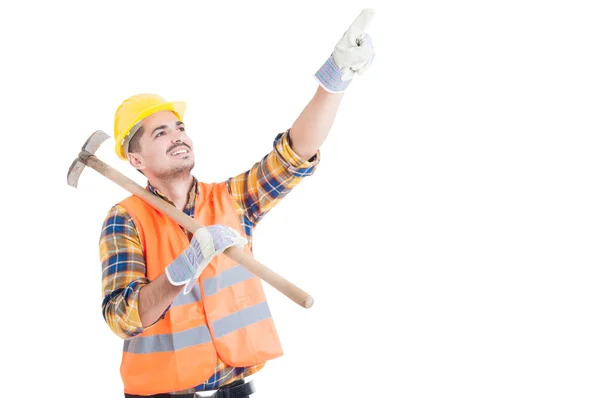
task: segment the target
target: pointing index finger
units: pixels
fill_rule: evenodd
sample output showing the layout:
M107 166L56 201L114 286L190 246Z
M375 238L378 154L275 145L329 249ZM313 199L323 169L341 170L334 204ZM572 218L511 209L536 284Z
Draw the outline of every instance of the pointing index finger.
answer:
M352 24L349 29L350 31L359 32L363 32L366 30L374 16L376 10L372 9L363 9L362 11Z

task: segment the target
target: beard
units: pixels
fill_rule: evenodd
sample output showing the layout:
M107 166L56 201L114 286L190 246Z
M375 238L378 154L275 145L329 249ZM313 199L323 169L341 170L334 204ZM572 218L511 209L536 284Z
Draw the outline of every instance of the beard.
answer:
M156 173L156 176L162 180L166 181L170 181L187 178L190 174L196 163L192 160L191 161L166 169Z

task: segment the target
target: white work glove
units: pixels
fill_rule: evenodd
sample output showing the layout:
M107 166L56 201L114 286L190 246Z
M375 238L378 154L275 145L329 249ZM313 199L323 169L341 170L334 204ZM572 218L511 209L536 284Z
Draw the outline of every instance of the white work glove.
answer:
M374 50L370 36L365 31L373 17L375 12L371 9L364 9L351 25L337 44L334 49L333 53L314 75L321 86L327 91L333 93L343 92L349 85L351 81L356 74L362 75L371 65L375 55Z
M229 247L235 246L242 249L248 242L247 239L241 236L238 231L233 228L222 225L213 225L206 227L202 227L195 232L191 241L187 249L185 250L166 267L165 272L170 283L176 286L186 284L184 291L184 295L188 294L192 289L196 281L202 272L214 257L220 254Z

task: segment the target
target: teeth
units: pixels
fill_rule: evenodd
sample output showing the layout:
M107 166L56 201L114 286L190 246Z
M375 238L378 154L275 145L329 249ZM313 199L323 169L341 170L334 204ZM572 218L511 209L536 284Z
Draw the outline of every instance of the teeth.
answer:
M187 150L180 150L175 152L171 155L174 156L175 156L181 153L187 153Z

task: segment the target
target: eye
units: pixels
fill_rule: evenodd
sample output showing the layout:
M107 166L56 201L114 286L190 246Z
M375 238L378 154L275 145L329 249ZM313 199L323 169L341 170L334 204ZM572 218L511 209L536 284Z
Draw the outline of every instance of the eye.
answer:
M162 135L166 133L164 131L160 131L156 134L156 138L160 137Z
M181 131L185 131L185 127L183 126L179 126L179 130Z

